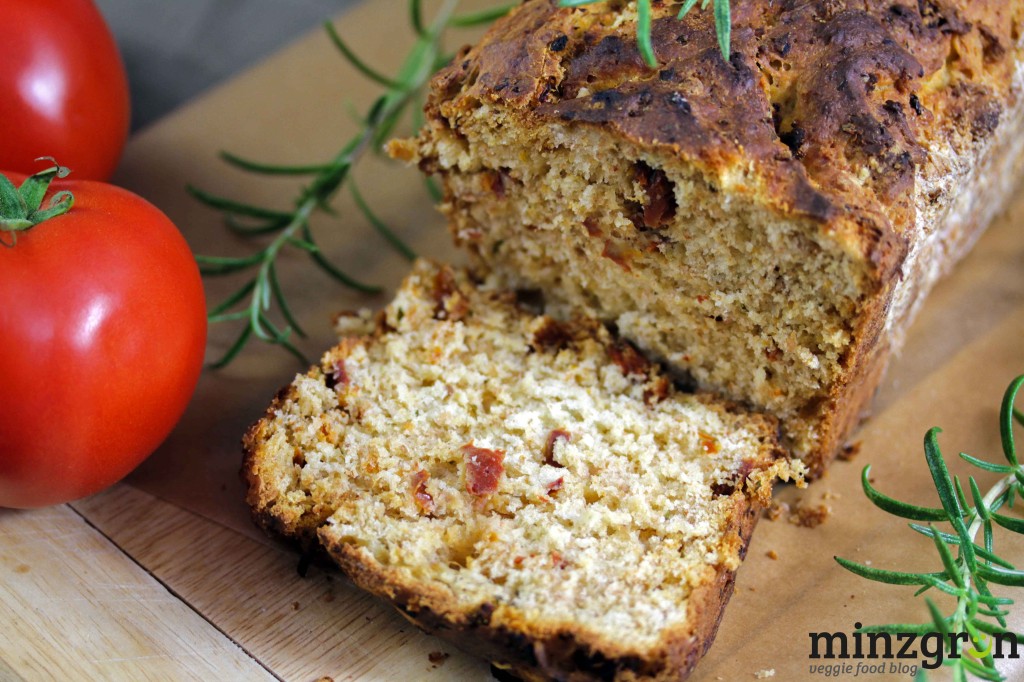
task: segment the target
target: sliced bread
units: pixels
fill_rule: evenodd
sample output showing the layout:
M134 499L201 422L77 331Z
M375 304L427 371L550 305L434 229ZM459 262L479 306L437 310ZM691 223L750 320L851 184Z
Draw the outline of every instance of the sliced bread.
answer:
M711 643L759 510L769 502L773 480L791 475L790 463L780 459L775 422L705 396L683 393L655 366L593 319L557 320L525 311L513 295L473 281L468 273L420 261L368 335L346 338L283 391L245 437L248 500L259 523L276 532L322 546L357 585L391 601L408 618L526 679L680 679Z

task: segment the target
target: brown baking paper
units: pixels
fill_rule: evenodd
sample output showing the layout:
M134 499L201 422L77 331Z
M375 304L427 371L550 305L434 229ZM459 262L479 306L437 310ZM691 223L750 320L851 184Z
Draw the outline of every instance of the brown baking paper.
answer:
M912 589L870 583L843 570L832 560L834 555L902 570L937 570L939 561L929 541L906 528L906 524L872 507L860 492L860 469L870 463L876 486L893 495L922 503L934 503L921 443L928 427L943 425L942 443L956 473L969 470L952 461L959 450L998 459L997 406L1007 382L1024 370L1024 240L1019 238L1024 202L1018 201L998 220L953 275L939 285L909 333L904 352L896 358L875 402L875 415L857 435L861 451L852 462L838 462L826 477L805 490L784 487L776 495L783 502L830 509L826 522L815 528L798 527L782 516L758 527L716 642L693 678L699 680L744 680L773 671L778 680L829 679L809 666L844 662L810 659L810 632L852 632L855 623L927 620L924 601L910 597ZM305 164L329 159L355 130L347 103L363 111L378 91L344 63L319 31L243 76L201 98L134 138L116 180L154 202L177 223L198 254L247 254L252 245L227 233L218 215L186 195L185 184L237 199L286 209L295 195L298 180L260 178L228 168L215 156L220 149L265 162ZM238 476L241 434L262 414L275 392L303 368L281 350L253 343L227 370L204 372L189 412L164 446L129 478L130 484L236 531L270 543L249 521ZM373 298L355 294L333 283L302 255L281 258L280 275L290 292L295 313L310 335L298 344L313 359L332 343L331 318L338 310L382 306L409 266L368 227L346 195L337 200L339 218L317 217L314 228L323 248L343 270L365 281L389 288ZM417 171L373 157L360 165L355 177L369 202L419 254L458 261L438 215L430 204ZM374 0L341 17L337 27L370 62L391 69L399 63L412 38L393 28L405 12L405 2ZM847 672L834 679L912 679L908 670L888 666L918 661L884 661L884 672ZM239 330L228 325L216 325L210 332L210 360L222 354ZM243 282L243 278L207 279L208 302L214 304ZM1024 565L1024 543L1008 541L1005 531L996 540L1005 557ZM1016 661L1003 661L1002 670L1011 677L1024 675Z

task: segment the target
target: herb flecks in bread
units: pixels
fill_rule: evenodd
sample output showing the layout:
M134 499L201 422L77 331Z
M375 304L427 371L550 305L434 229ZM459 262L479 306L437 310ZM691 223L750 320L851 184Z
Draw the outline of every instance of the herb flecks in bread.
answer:
M1004 202L1014 184L1024 138L1019 55L1024 2L845 3L733 2L731 57L723 60L708 12L694 12L677 22L673 4L655 6L651 38L660 69L650 70L638 54L630 3L601 3L565 9L550 0L531 0L497 23L480 43L460 55L434 79L426 126L417 142L394 144L393 150L441 177L446 191L443 206L457 241L511 286L539 288L551 302L615 323L621 333L710 389L779 416L789 446L819 472L837 451L860 416L903 329L932 284L965 250Z
M419 262L369 336L346 339L280 394L266 415L246 437L249 501L262 525L322 545L357 584L392 601L413 620L527 676L634 674L638 678L678 678L694 664L712 639L754 523L769 500L773 479L791 474L790 465L779 459L774 422L702 396L681 393L632 348L615 341L603 326L582 317L566 323L522 311L512 295L472 281L466 273Z

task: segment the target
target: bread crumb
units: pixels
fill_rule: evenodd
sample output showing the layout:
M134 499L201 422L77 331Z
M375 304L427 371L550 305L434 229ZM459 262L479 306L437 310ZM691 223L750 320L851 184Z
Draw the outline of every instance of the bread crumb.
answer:
M792 506L786 503L773 501L763 512L763 517L770 521L775 521L785 515L788 522L794 525L807 528L814 528L825 522L831 514L831 509L827 504L809 505L799 502ZM822 494L822 499L832 499L838 497L836 493L827 492Z
M296 611L300 609L300 602L296 601L292 603L292 609Z
M838 459L845 461L850 461L856 457L860 453L861 445L861 441L856 441L856 442L845 445L838 454Z
M764 510L763 515L767 520L773 521L777 520L785 513L789 513L789 505L782 502L771 501L773 502Z
M772 669L766 669L760 670L754 673L754 677L758 679L764 679L776 676L775 675L775 669L771 668Z
M315 682L334 682L333 678L329 676L322 676L318 678Z
M825 522L831 514L831 508L827 505L822 504L816 505L805 505L798 503L791 511L787 520L792 524L807 528L814 528Z
M376 326L373 312L369 309L364 308L357 311L342 311L336 314L333 321L334 330L337 336L342 337L352 337L370 335Z
M769 550L766 554L767 557L772 560L778 560L778 555L775 550Z
M434 668L441 666L450 656L450 654L442 651L433 651L428 654L428 659Z

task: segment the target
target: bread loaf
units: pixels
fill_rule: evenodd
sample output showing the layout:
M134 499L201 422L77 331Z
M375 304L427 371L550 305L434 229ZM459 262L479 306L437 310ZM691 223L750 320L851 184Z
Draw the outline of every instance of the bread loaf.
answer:
M527 679L681 679L711 643L759 510L769 501L773 480L792 471L779 455L774 422L704 396L683 394L629 345L614 340L603 326L585 317L562 323L521 310L513 295L477 285L464 273L420 261L368 336L347 338L279 394L269 411L245 436L248 501L262 526L323 547L358 585L389 600L411 620Z
M635 4L616 1L563 9L553 0L529 0L493 26L478 45L459 54L433 81L426 126L418 140L393 145L392 152L441 177L454 238L509 286L541 289L554 310L579 310L615 325L619 332L706 388L780 417L786 445L819 472L856 425L911 317L935 281L962 255L1005 202L1020 169L1023 126L1020 55L1024 2L981 0L826 2L733 0L732 57L722 59L709 11L694 11L677 21L678 4L654 2L653 45L660 67L652 71L637 54Z

